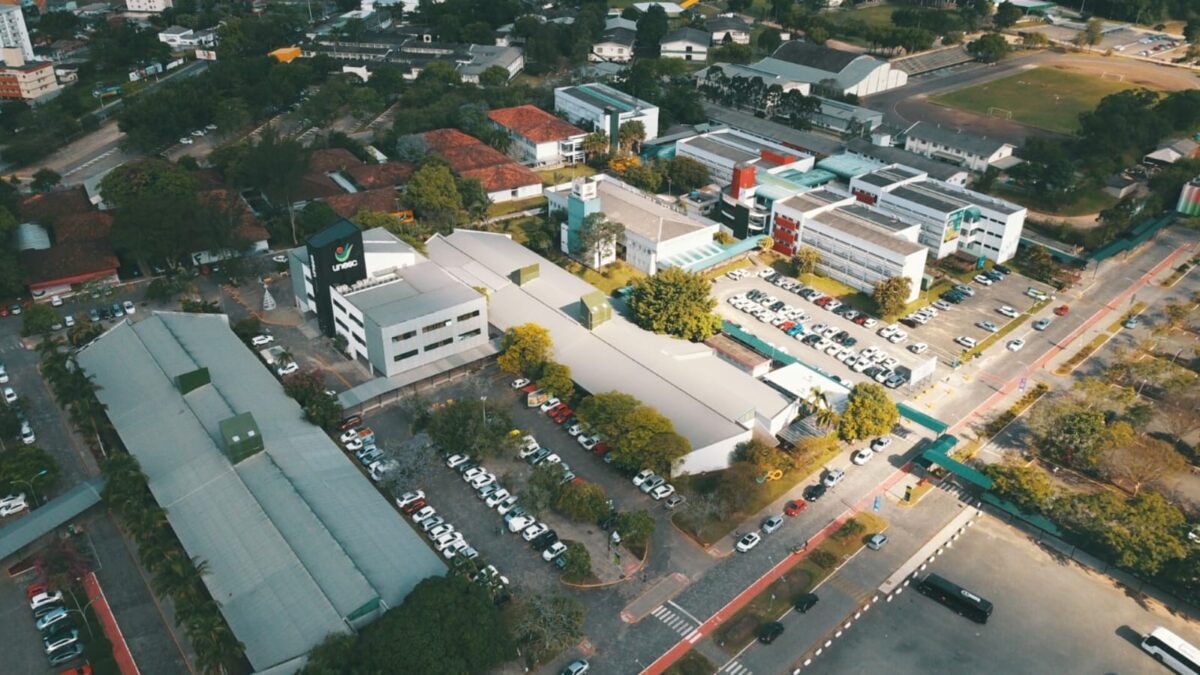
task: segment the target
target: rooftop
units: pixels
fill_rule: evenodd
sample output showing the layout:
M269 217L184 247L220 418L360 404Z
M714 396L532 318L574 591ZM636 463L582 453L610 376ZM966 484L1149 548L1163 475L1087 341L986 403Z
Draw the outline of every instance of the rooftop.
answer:
M394 212L397 206L395 189L391 187L380 188L353 193L343 193L327 197L323 200L337 215L343 218L351 218L363 211L370 211L388 213Z
M599 43L614 43L632 47L636 38L636 31L621 27L610 28L605 30L596 42Z
M864 139L852 139L847 144L847 150L855 154L870 157L884 163L892 163L901 164L923 172L933 178L940 180L951 180L963 174L965 170L960 166L932 159L892 146L878 146Z
M490 322L501 330L530 321L548 328L553 336L555 359L571 367L574 379L585 389L592 392L623 391L631 393L673 420L676 430L697 450L745 433L753 423L755 413L773 418L787 406L787 401L776 392L714 355L709 347L643 331L615 311L611 319L590 332L581 322L580 299L597 289L502 234L459 230L448 236L435 236L428 242L429 257L468 285L488 289ZM538 264L540 277L520 287L510 281L510 275L518 268Z
M870 220L862 218L854 212L839 207L811 215L812 220L831 226L846 234L902 256L907 256L926 251L925 247L898 237L888 230L880 227Z
M690 42L707 46L711 40L710 34L698 29L689 27L682 27L670 31L661 39L660 44L664 43L684 41Z
M380 326L394 325L468 302L479 299L479 292L458 281L432 262L422 262L397 270L394 280L380 283L361 290L350 292L344 297L363 313L366 319Z
M816 132L796 130L782 124L760 118L748 113L727 108L704 102L703 107L708 118L754 135L791 147L795 147L820 155L829 155L842 151L843 145L841 141L831 136Z
M556 96L560 94L574 98L592 107L602 110L611 106L621 112L631 112L639 110L653 108L653 105L635 98L608 85L597 83L590 83L581 85L559 88L555 90Z
M915 123L904 132L906 136L960 150L967 154L988 157L995 153L1008 144L996 139L990 139L984 136L978 136L927 122L920 121Z
M541 184L542 180L540 176L525 166L515 162L508 163L460 172L464 178L479 180L485 191L490 193L522 187Z
M383 187L393 187L406 183L415 169L412 163L401 161L389 161L382 164L374 163L364 163L348 167L345 171L361 189L366 190Z
M746 22L739 18L735 17L717 17L706 22L705 26L708 31L712 33L732 31L750 32L751 28Z
M755 162L760 159L760 155L728 143L722 142L717 138L706 135L702 135L679 141L679 144L689 145L701 150L711 153L728 160L734 164Z
M795 40L783 43L772 53L772 58L817 69L829 73L839 73L857 59L863 58L877 60L865 54L840 50L813 43Z
M519 106L491 110L487 114L492 121L536 143L545 143L565 140L573 137L586 135L585 131L535 106L527 104Z
M611 220L622 223L628 231L652 242L663 242L714 226L716 223L704 223L693 220L682 214L661 204L654 199L635 189L613 180L598 180L598 191L601 201L601 211Z
M135 324L123 321L78 353L79 365L98 382L98 396L126 446L138 460L153 492L188 554L208 561L210 571L202 578L257 671L295 660L331 633L347 633L347 622L373 613L381 601L395 607L422 578L445 572L440 561L324 432L306 421L297 403L286 396L273 376L229 329L227 316L158 312ZM264 448L233 465L222 451L221 422L250 412L260 427ZM209 380L183 394L175 381L201 368L207 368Z
M921 182L903 185L892 190L888 194L926 207L941 213L948 214L962 209L969 208L971 204L959 196L930 188L930 183Z

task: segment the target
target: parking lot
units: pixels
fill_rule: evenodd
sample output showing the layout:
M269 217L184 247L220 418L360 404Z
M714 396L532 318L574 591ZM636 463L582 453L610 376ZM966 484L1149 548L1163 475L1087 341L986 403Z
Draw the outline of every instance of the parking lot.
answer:
M1187 43L1181 37L1127 27L1122 27L1104 33L1099 43L1092 48L1104 53L1110 50L1117 54L1140 57L1169 62L1186 54ZM1048 39L1063 42L1074 42L1082 31L1072 25L1044 25L1026 30L1045 34Z
M1195 644L1200 638L1200 624L1170 614L1152 602L1141 603L1109 578L1064 560L1029 539L1024 533L986 515L925 571L936 573L994 603L994 611L986 624L976 624L909 587L891 603L880 603L813 662L814 672L1109 673L1168 673L1138 647L1139 637L1161 624Z

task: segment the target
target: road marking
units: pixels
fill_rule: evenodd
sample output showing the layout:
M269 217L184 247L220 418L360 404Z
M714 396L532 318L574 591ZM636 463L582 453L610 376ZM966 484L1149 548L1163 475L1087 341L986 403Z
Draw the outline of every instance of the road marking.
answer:
M668 604L689 618L698 625L704 623L697 618L692 614L683 608L672 600L668 600L667 603Z
M700 635L696 626L686 618L677 614L663 605L654 610L651 615L663 622L669 629L678 634L686 640L690 640L694 644L696 640Z
M722 668L722 672L728 673L731 675L751 675L751 669L733 659Z

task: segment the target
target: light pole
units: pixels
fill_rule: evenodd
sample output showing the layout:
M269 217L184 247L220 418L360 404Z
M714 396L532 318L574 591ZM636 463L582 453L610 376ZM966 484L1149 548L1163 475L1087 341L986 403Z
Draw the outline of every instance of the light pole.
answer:
M485 395L480 397L482 408L482 420L485 426L487 422L486 413L486 404L487 396Z
M47 469L43 469L28 480L15 479L18 482L28 486L33 496L35 505L40 505L33 483L37 478L49 473Z

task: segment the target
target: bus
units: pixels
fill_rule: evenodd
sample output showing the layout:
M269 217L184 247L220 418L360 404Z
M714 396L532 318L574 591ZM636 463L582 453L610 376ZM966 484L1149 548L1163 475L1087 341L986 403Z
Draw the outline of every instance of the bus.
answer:
M1184 675L1200 675L1200 650L1187 642L1166 628L1160 626L1144 637L1141 643L1142 649L1175 672Z
M935 574L930 574L917 585L917 590L923 594L945 605L960 615L968 618L978 623L986 623L994 608L992 603Z

